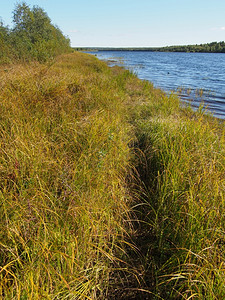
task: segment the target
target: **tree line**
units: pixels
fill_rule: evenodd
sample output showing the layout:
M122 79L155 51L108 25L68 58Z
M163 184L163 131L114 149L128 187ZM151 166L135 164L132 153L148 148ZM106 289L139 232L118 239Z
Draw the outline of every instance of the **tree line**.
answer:
M192 52L213 53L225 53L225 41L220 41L222 42L214 42L205 44L193 45L170 46L162 47L132 47L122 48L116 47L118 48L104 47L97 47L93 48L91 47L87 47L73 48L74 50L79 51L142 51L163 52Z
M203 44L195 45L176 46L170 46L166 47L158 48L158 51L175 52L195 52L214 53L225 53L225 42L223 41L219 42L215 42Z
M0 63L9 63L18 60L28 61L31 60L46 61L60 54L71 51L70 40L64 36L61 30L56 26L52 24L50 19L45 11L38 6L34 6L31 8L24 2L23 2L16 5L13 13L13 27L10 28L4 24L2 20L0 20Z

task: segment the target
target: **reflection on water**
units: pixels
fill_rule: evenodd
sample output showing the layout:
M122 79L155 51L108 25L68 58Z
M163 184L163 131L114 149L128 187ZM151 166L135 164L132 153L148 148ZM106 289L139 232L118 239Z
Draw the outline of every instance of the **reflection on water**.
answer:
M163 89L167 92L174 91L180 96L184 103L190 103L194 108L198 108L202 101L214 115L219 118L225 119L225 54L221 53L179 53L135 51L100 51L90 53L97 55L97 57L103 60L107 60L111 66L116 65L121 65L135 72L139 78L151 81L155 86Z

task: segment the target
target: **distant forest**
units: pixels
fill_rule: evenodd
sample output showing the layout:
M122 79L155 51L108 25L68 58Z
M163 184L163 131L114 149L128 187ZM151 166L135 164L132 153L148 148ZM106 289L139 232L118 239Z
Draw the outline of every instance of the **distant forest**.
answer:
M223 41L219 42L214 42L205 44L195 45L177 46L171 46L160 48L159 47L157 51L176 52L195 52L214 53L225 53L225 42Z
M164 52L192 52L213 53L225 53L225 41L220 41L222 42L214 42L205 44L193 45L176 46L158 47L153 47L127 48L108 48L110 47L103 48L97 47L93 48L89 47L83 48L74 48L74 50L87 51L96 51L94 50L100 51L104 50L113 51L143 51Z
M44 61L51 59L55 56L72 50L70 46L70 40L64 36L60 29L56 26L52 24L50 19L45 11L41 8L37 6L30 7L24 2L17 4L13 12L13 28L10 28L3 23L0 17L0 63L8 63L20 60L27 61L31 60Z

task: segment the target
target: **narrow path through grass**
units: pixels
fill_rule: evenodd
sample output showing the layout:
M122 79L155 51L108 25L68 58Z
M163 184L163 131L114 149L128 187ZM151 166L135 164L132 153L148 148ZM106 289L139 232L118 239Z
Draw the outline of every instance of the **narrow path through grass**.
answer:
M167 96L147 82L139 80L135 75L118 67L110 68L93 56L81 53L59 56L55 61L48 64L9 65L0 67L0 199L0 298L5 299L206 299L223 299L225 290L224 221L225 157L224 122L205 116L201 110L195 113L189 109L182 109L176 95Z

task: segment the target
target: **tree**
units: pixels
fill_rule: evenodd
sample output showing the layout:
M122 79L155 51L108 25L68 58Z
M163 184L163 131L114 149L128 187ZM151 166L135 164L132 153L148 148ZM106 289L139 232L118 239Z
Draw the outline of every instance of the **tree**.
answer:
M70 46L70 42L62 33L58 27L51 25L51 21L47 14L41 7L35 6L31 9L25 2L21 2L23 3L17 4L13 12L13 19L14 27L12 31L12 37L14 45L15 45L18 58L35 59L39 60L44 61L58 54L71 50Z
M2 63L9 62L10 60L11 49L10 40L10 32L8 27L3 25L5 24L3 22L0 17L0 62Z
M31 10L28 5L24 2L22 3L17 5L13 13L13 18L14 26L13 31L17 34L24 34L29 38L32 43L34 43L38 40L42 39L47 40L50 38L51 30L51 21L46 12L41 8L37 6L35 6Z

